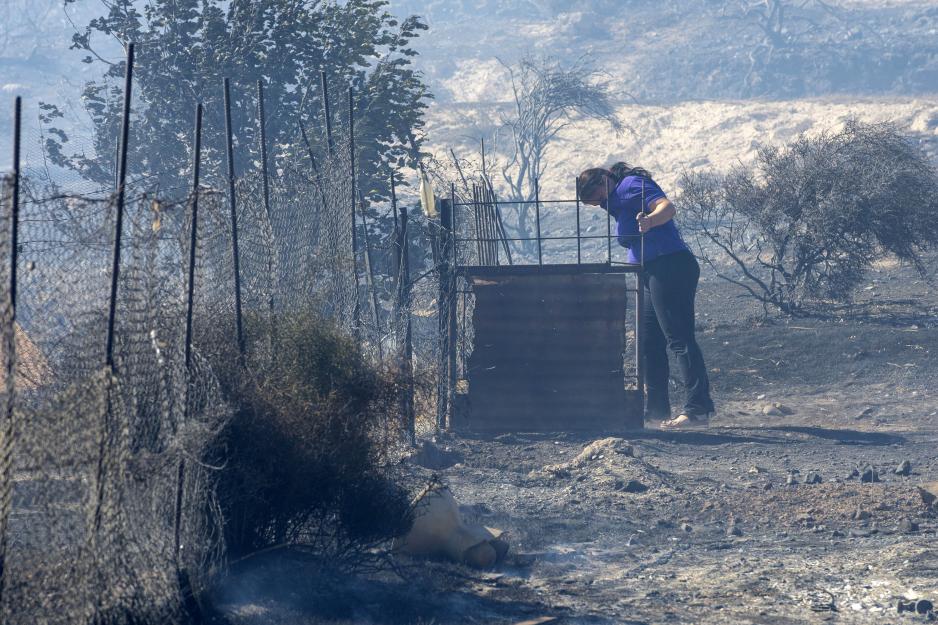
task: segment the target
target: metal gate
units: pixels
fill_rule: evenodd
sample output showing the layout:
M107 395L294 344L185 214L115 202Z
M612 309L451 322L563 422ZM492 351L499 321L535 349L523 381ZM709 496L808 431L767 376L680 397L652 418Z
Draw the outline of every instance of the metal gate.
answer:
M640 354L641 265L622 262L607 212L582 206L578 197L570 201L499 202L484 186L473 189L471 202L445 201L443 223L450 233L448 251L450 303L441 329L447 337L450 366L448 426L455 431L549 431L638 429L643 426L643 390Z

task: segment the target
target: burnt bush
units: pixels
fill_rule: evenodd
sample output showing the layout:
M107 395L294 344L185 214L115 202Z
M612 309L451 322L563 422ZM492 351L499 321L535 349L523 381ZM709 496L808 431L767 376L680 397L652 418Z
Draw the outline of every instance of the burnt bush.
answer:
M721 277L742 287L766 307L774 307L788 314L802 314L849 302L877 256L890 255L915 266L923 276L927 274L921 253L938 242L938 175L925 154L892 125L852 122L839 132L799 138L785 148L762 148L753 166L739 166L728 174L684 175L679 203L688 229L697 240L699 252Z
M359 565L373 547L408 530L410 523L409 494L394 482L393 455L401 437L399 386L396 376L369 363L354 340L314 313L276 317L268 343L249 356L244 370L228 361L218 365L224 372L224 385L235 412L219 440L218 459L224 466L218 484L218 496L225 521L225 538L230 554L236 557L277 545L305 545L335 564Z

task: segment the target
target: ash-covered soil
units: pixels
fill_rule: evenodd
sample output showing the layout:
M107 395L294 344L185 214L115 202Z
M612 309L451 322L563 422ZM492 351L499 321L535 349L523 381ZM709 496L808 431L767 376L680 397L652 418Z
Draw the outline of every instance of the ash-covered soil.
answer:
M847 429L820 425L722 426L718 423L707 432L638 433L596 442L579 437L508 434L493 440L454 440L451 445L466 455L464 463L443 473L474 519L507 529L513 539L513 555L505 567L486 579L489 596L533 595L547 608L545 615L562 615L571 622L802 623L834 617L837 622L880 623L895 617L897 599L934 595L938 587L938 551L934 544L938 518L926 511L914 484L938 475L934 432L894 433L885 428ZM881 482L864 484L852 469L873 465ZM893 471L904 459L911 462L913 474L901 477ZM806 484L811 475L820 475L821 484ZM592 447L585 459L580 455L585 446Z
M233 591L230 615L236 623L515 623L552 616L560 623L898 623L897 600L927 598L938 603L938 514L927 511L915 485L938 478L935 430L899 430L870 423L853 427L783 424L761 426L719 423L704 432L660 433L652 430L596 440L581 435L507 434L492 438L449 438L440 443L464 455L461 464L437 472L461 501L464 518L507 530L513 547L505 563L492 571L478 572L457 565L405 563L404 582L394 578L338 584L311 595L309 568L281 563L253 572L251 577L286 594L266 594L248 584ZM865 484L853 469L861 471L872 465L880 481ZM911 463L911 475L897 475L894 471L904 459ZM927 622L927 616L906 615L901 622ZM416 470L415 479L430 479L430 471ZM283 591L283 579L289 579L290 592ZM818 474L822 483L805 483Z
M482 437L444 435L436 443L461 455L459 463L436 471L407 465L408 478L416 490L435 474L451 487L467 519L507 530L512 549L504 565L483 573L450 564L401 561L401 574L321 581L306 562L281 558L234 577L218 600L232 623L518 623L551 617L558 623L692 623L696 624L905 623L929 622L929 616L896 612L899 600L938 600L938 512L926 507L916 486L938 481L938 401L936 397L938 326L933 286L908 269L879 263L856 305L825 318L760 321L757 308L712 276L704 278L698 303L699 335L711 373L718 414L706 431L667 433L650 428L640 432L506 434ZM904 460L910 464L907 476L895 473ZM874 470L879 481L862 481Z

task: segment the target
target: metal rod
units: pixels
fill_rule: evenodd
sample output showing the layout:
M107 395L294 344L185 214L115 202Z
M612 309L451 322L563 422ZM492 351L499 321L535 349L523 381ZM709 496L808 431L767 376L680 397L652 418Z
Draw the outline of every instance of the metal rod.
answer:
M492 265L498 265L498 242L496 221L495 217L494 196L489 188L487 195L487 201L485 205L485 210L486 228L489 239L487 247L490 261Z
M467 344L465 328L467 327L467 301L470 294L470 289L459 289L457 284L456 297L460 298L461 307L461 323L457 321L457 328L463 329L457 337L457 345L459 348L458 354L457 371L461 371L464 378L468 378L467 349Z
M636 376L640 402L644 420L645 393L644 380L644 368L642 354L644 337L641 317L637 316L636 325ZM644 257L645 251L644 246L645 234L640 232L640 255L639 270L636 276L636 301L637 315L640 315L644 308ZM642 177L641 202L641 214L645 213L644 177Z
M406 217L402 214L407 211L402 206L399 210L392 198L392 210L395 214L393 235L394 239L393 252L394 265L397 269L394 274L395 286L395 300L393 312L395 319L404 312L403 296L406 286L404 278L404 248L406 241L404 234L405 221ZM399 353L402 346L400 333L396 333ZM395 325L395 331L399 331L400 325ZM399 323L396 319L395 324Z
M374 275L370 241L367 225L367 221L364 204L364 199L360 193L359 208L361 216L364 251L364 257L366 268L366 275L368 279L368 286L370 294L370 305L375 326L376 339L379 361L383 361L382 331L379 314L379 309L377 293L377 288Z
M115 147L115 151L114 172L113 171L114 179L114 189L116 193L119 184L119 168L120 156L121 144L120 137L118 136Z
M192 221L190 231L189 264L188 271L185 352L185 363L187 379L184 403L184 418L188 416L190 393L189 377L191 372L192 325L193 315L195 269L198 222L198 205L200 184L201 144L203 106L200 101L197 105L193 142L194 148L193 152ZM179 557L181 550L181 532L185 463L184 458L180 458L177 474L177 485L174 522L174 559L178 570L180 567Z
M491 214L491 196L486 184L483 188L483 201L481 207L482 221L484 236L485 237L484 246L486 257L486 264L493 265L497 264L492 253L492 246L495 242L492 225L493 220Z
M487 229L490 237L489 250L490 259L492 264L496 265L500 264L499 260L498 245L498 231L496 215L496 207L494 203L495 199L494 193L490 187L488 190L488 200L486 204L486 213Z
M327 204L320 173L316 159L304 125L300 119L299 124L302 137L306 146L311 165L323 207Z
M542 241L571 241L577 238L572 235L568 236L542 236ZM596 235L582 235L580 238L584 240L600 239L605 240L611 238L619 238L614 235L610 237L604 234ZM506 240L513 242L536 241L537 237L511 237ZM460 242L475 242L479 239L473 238L461 238ZM621 238L638 239L640 235L623 235ZM637 266L639 263L633 263ZM481 239L484 240L491 240L489 239Z
M534 179L535 202L536 214L536 228L537 240L538 262L539 265L543 264L541 234L540 212L539 189L539 180L536 176Z
M262 175L263 177L264 207L267 218L270 219L270 206L269 191L268 168L267 140L266 133L266 121L264 99L263 81L257 80L257 87L258 111L258 122L260 134Z
M569 275L573 273L620 274L631 274L638 273L641 268L636 264L629 265L616 263L610 264L602 263L585 263L578 265L572 263L566 264L547 264L540 266L533 264L498 267L484 266L459 266L456 272L458 276L472 278L476 277L530 275L534 274L545 275Z
M270 207L268 161L266 129L266 122L263 81L258 79L257 84L258 123L260 138L262 174L265 216L272 230ZM272 329L275 328L273 317L274 309L274 298L273 289L271 289L268 302L271 318ZM274 271L272 254L267 254L268 276L272 282Z
M488 185L488 181L486 165L486 160L485 141L483 136L480 141L481 147L482 173L483 180L487 186Z
M196 114L194 136L192 198L192 212L191 221L188 274L185 349L185 365L188 372L191 362L192 332L194 293L195 265L196 257L198 216L199 188L200 182L202 121L203 117L203 104L199 102L196 108Z
M636 316L635 325L635 360L638 397L643 416L644 414L645 398L645 375L643 358L644 340L644 326L643 322L644 300L645 295L644 290L644 283L643 270L639 269L636 273L636 305L635 312Z
M496 235L503 247L509 265L513 264L513 260L510 248L505 231L501 212L499 206L499 202L495 193L494 189L486 178L485 185L488 190L491 197L494 210L496 226Z
M408 232L408 215L406 207L400 207L399 228L397 235L396 247L399 271L397 279L398 283L398 311L404 318L404 326L403 349L400 355L400 363L401 371L405 381L405 387L402 399L402 411L412 444L416 444L416 437L414 399L415 390L413 372L413 355L412 328L410 314L410 282Z
M392 170L389 179L390 198L391 206L391 211L393 218L393 227L395 234L398 230L399 224L399 217L397 209L396 188L396 184L394 174Z
M450 151L453 161L461 180L464 189L469 189L469 184L453 148L451 146Z
M612 234L611 225L611 208L610 201L611 195L610 190L609 177L605 178L606 194L607 229L607 262L612 263L612 253L611 255L612 247L611 238Z
M488 195L487 185L482 185L479 190L479 204L477 208L480 221L479 235L480 239L481 259L482 264L491 265L490 251L489 247L490 235L488 228L488 213L487 209Z
M230 80L226 77L223 82L224 93L226 147L229 203L231 216L232 234L232 247L234 274L236 327L240 366L244 366L244 358L246 349L243 331L242 318L240 259L238 241L238 229L235 184L235 175L233 149L230 90Z
M19 212L19 206L21 175L22 97L16 97L14 108L14 132L12 196L10 241L11 249L10 286L10 301L12 318L14 323L16 317L17 278L18 244Z
M499 205L509 205L516 206L536 204L535 200L526 201L520 200L499 200L495 203ZM576 201L574 197L569 199L549 200L541 199L539 203L543 205L548 204L568 204L573 205ZM471 206L473 202L456 202L455 205L459 207Z
M478 256L480 264L486 264L484 257L481 212L481 197L482 189L477 185L473 185L472 192L475 203L473 210L473 214L477 237L476 246Z
M513 260L510 248L507 241L507 236L504 229L504 225L499 205L496 198L494 205L497 221L498 234L507 258L509 265L513 264Z
M580 178L578 175L575 180L576 192L576 264L580 264L582 261L583 252L581 247L582 243L580 239Z
M401 246L401 240L399 235L401 226L400 216L398 210L396 194L396 183L393 170L390 177L390 192L391 210L394 217L395 251L396 274L395 275L397 293L399 298L400 293L402 269L401 264L403 261ZM400 300L398 299L398 306Z
M458 263L458 230L456 224L456 211L454 207L451 210L451 224L453 247L453 253L454 265ZM456 196L456 190L455 183L451 183L450 188L450 201L452 206ZM439 252L442 258L442 246Z
M8 319L7 340L4 346L5 368L4 410L2 429L0 429L0 483L2 483L2 501L0 501L0 606L5 588L6 555L9 543L7 535L8 522L12 507L13 476L14 426L15 368L16 334L16 284L18 249L18 240L21 126L22 98L16 97L14 107L13 175L10 235L11 247L9 292L10 314Z
M134 43L129 43L128 48L125 74L122 123L121 130L115 230L112 263L110 298L105 358L107 367L113 372L114 368L113 349L121 249L122 225L126 191L127 155L132 82L133 78L134 52L135 48Z
M298 122L301 132L302 138L307 149L307 153L309 157L312 168L318 177L318 166L305 127L301 120Z
M359 291L360 285L357 264L358 248L355 222L357 191L355 151L354 119L355 109L353 88L349 86L348 95L348 107L349 149L351 192L351 232L352 260L355 291L355 298L353 312L353 330L360 341L361 317L360 296Z
M444 429L451 420L452 396L455 384L454 375L455 355L452 345L455 338L455 317L451 299L454 294L453 283L453 275L450 264L453 259L453 210L450 200L442 200L440 204L440 236L442 242L440 264L440 295L438 300L441 344L441 372L438 399L438 429Z
M485 252L486 264L491 265L497 265L498 261L497 254L492 253L492 249L497 243L495 236L495 215L490 204L491 196L489 192L488 185L482 186L482 230L485 234Z
M178 570L180 567L179 558L182 546L181 543L181 523L183 500L183 493L185 473L185 462L181 459L178 465L177 474L177 485L175 503L174 547L174 560Z
M644 266L644 260L645 250L644 245L645 237L645 233L641 231L640 236L640 260L639 264ZM641 178L641 213L644 215L646 211L645 200L645 191L644 186L645 180L643 176Z
M92 527L95 537L100 530L102 510L105 496L105 480L106 474L104 465L108 439L111 431L111 397L113 378L115 371L113 354L117 296L119 276L122 226L126 187L126 171L134 55L135 43L129 43L126 62L122 120L120 141L115 231L112 264L110 297L105 354L105 363L111 375L107 378L106 395L106 406L102 419L102 424L98 446L98 458L95 476L96 496Z
M326 132L328 153L333 154L334 146L331 117L331 110L326 72L323 69L320 73L321 77L321 84L324 112L324 121Z
M448 377L448 423L452 424L455 401L455 395L457 379L457 355L456 351L457 335L456 284L456 275L455 271L456 265L455 240L455 217L452 207L448 206L447 211L449 216L450 244L451 253L446 256L449 267L447 302L448 322L448 329L447 333L448 341L447 351L448 361L447 373Z

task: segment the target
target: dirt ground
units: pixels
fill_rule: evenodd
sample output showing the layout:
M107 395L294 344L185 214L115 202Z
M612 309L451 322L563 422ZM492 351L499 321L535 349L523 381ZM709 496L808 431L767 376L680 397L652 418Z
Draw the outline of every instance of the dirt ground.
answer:
M699 624L902 623L929 622L929 616L896 612L899 599L938 601L938 515L924 505L915 485L938 480L938 358L938 315L931 285L905 268L879 266L856 306L830 318L761 321L755 308L711 277L700 286L700 338L711 373L718 414L707 431L666 433L655 430L587 435L509 433L492 437L441 437L436 444L460 453L462 462L435 472L452 489L467 518L507 530L512 547L504 565L483 573L454 565L403 562L403 579L391 574L313 584L308 565L281 556L233 577L216 599L232 623L517 623L553 617L555 623L692 623ZM430 479L433 471L409 466L409 477L415 487ZM872 466L880 481L864 484L859 475ZM912 464L909 476L894 472L903 460Z

